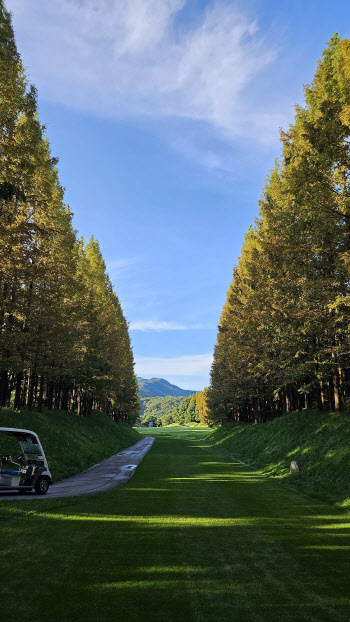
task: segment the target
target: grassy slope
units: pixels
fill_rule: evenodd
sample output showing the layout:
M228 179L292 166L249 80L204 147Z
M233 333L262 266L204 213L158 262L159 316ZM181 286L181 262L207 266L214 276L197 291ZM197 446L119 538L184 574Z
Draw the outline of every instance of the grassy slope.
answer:
M284 416L267 423L258 425L236 424L229 424L217 429L208 437L207 442L229 455L237 458L259 469L265 474L280 478L287 484L300 490L327 500L331 502L350 503L350 415L323 414L313 411L304 411ZM295 460L299 466L300 472L289 476L289 468L291 460Z
M37 433L43 446L54 482L87 469L102 460L137 442L141 438L137 431L123 424L116 424L105 414L95 411L88 418L80 417L64 411L49 411L45 413L38 413L26 411L15 412L9 409L0 409L0 427L9 427L29 429ZM0 440L0 453L10 453L14 457L20 453L20 446L15 442L1 435Z
M203 443L207 430L179 428L153 429L157 441L128 483L120 489L94 496L60 500L40 499L0 502L0 550L2 569L1 614L7 620L106 622L117 620L128 622L347 622L350 618L349 593L349 513L313 500L272 482L259 473L225 457ZM27 568L34 580L27 580Z

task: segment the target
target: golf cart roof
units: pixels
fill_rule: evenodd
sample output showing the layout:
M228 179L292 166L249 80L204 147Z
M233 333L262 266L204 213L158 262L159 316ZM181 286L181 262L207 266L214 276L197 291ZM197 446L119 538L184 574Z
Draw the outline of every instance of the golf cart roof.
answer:
M37 439L38 437L36 433L32 431L24 429L12 428L0 427L0 433L4 433L10 436L18 436L20 437L30 435L36 438Z

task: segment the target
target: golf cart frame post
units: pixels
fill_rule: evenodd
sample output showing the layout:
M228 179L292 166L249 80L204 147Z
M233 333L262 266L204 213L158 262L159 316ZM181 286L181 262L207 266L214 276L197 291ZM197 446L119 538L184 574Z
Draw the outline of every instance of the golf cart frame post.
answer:
M28 430L12 428L0 428L0 434L4 434L17 440L21 448L21 454L14 458L8 454L0 456L0 491L13 490L17 490L21 493L25 493L34 489L36 493L41 495L45 494L52 483L52 479L44 451L40 442L39 438L35 432ZM10 464L17 465L19 469L7 468Z

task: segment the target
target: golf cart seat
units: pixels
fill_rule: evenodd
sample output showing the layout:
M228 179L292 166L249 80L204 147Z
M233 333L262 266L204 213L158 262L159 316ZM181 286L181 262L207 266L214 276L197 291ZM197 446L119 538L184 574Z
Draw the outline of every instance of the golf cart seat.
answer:
M4 475L20 475L20 471L16 470L8 469L0 469L0 473Z

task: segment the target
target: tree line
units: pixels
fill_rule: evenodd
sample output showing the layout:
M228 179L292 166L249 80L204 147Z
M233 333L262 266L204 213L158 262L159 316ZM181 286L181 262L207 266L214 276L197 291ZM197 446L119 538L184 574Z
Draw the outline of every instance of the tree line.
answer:
M217 424L232 420L258 422L289 412L313 407L338 412L348 405L350 394L349 296L350 278L350 41L335 34L325 49L312 83L305 87L305 105L296 107L295 119L287 131L281 131L282 154L268 178L259 203L260 211L255 223L246 234L240 257L234 271L220 320L212 368L209 403L211 420Z
M147 426L151 420L154 425L159 425L163 416L168 415L173 410L180 405L185 398L185 396L156 396L152 397L140 397L141 408L137 424Z
M32 409L66 408L83 416L95 408L107 411L114 418L133 424L139 411L138 390L127 324L119 301L108 276L98 242L92 237L88 243L78 238L73 228L70 207L64 203L64 194L58 178L57 159L52 157L45 129L38 118L36 89L28 83L15 42L10 15L0 0L0 301L0 405Z
M139 423L142 426L148 426L151 421L157 427L175 424L184 425L192 423L208 423L208 405L207 401L208 395L208 388L187 397L174 397L170 396L150 398L140 398L144 406L141 412Z

